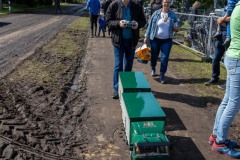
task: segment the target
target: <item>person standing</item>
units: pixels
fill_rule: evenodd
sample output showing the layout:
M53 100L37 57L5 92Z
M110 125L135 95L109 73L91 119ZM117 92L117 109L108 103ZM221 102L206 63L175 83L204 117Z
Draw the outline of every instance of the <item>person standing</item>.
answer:
M102 30L103 36L104 38L105 36L105 30L106 26L105 21L105 17L102 15L104 14L100 15L100 17L98 21L99 25L98 35L99 37Z
M167 70L169 55L172 47L173 39L172 41L173 33L174 32L178 32L179 30L177 17L176 15L170 8L171 1L169 0L163 0L162 5L162 9L160 9L154 12L151 18L147 29L145 35L144 43L146 43L150 40L151 54L151 66L152 70L151 74L152 76L156 76L156 70L155 68L157 64L157 60L160 52L161 50L161 60L160 75L160 79L159 79L161 83L165 83L165 74Z
M221 30L221 36L219 36L215 37L214 46L214 52L212 60L212 78L208 81L203 84L208 85L217 84L219 82L220 68L220 62L225 52L227 47L229 47L230 46L225 47L222 45L224 41L226 38L226 27L223 27L222 25ZM229 22L230 20L230 18L229 18L225 20ZM226 26L226 24L224 25Z
M132 71L133 62L135 53L135 48L137 45L139 37L139 29L143 27L147 23L141 5L137 1L129 0L114 0L110 5L106 13L106 22L108 26L111 30L112 36L112 41L114 53L114 61L115 59L113 78L113 89L114 87L113 99L119 99L118 92L118 76L119 72L126 71ZM132 23L126 23L130 21Z
M212 151L222 154L226 155L232 158L240 158L240 151L233 149L238 146L237 142L232 140L228 140L227 136L231 125L240 108L240 69L240 17L239 19L240 11L240 2L238 2L235 8L232 13L230 22L231 24L231 36L232 40L231 41L230 46L226 52L224 63L227 70L227 77L225 94L223 99L219 107L216 115L214 124L213 131L209 138L209 144L212 145Z
M151 8L151 12L150 15L154 14L153 13L161 8L162 8L162 0L153 0L150 4Z
M61 14L62 13L61 9L61 5L60 0L55 0L56 9L56 13L58 13L58 10Z
M90 20L91 34L91 38L95 37L93 36L95 35L96 37L97 29L97 24L98 16L100 13L100 1L98 0L88 0L87 3L86 8L89 9L90 7ZM95 31L94 29L95 27Z
M231 16L233 10L235 6L239 1L240 0L228 0L227 4L227 8L226 13L223 17L220 17L217 21L217 22L220 26L225 20L226 19L230 16ZM231 23L227 23L227 35L226 39L223 44L223 46L228 46L230 43L231 39L230 24Z
M182 12L187 13L189 10L189 0L182 0Z
M104 5L104 15L106 15L107 10L110 4L111 4L113 0L106 0L105 4ZM111 31L109 27L108 28L108 36L110 36ZM105 26L105 27L105 32L107 29L106 30L107 26Z
M198 10L201 6L201 2L197 1L196 0L192 6L189 10L190 14L198 15ZM191 27L191 29L195 27L193 25L194 23L198 18L198 17L191 15L189 16L188 17L188 22Z

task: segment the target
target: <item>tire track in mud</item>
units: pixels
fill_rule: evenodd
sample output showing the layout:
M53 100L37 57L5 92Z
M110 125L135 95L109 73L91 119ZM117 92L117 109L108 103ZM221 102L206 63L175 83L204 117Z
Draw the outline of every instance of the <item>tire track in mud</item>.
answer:
M14 19L11 20L13 24L7 27L3 28L3 29L10 34L1 34L0 47L1 52L0 55L0 78L3 77L9 73L23 60L35 52L35 50L45 44L49 41L61 30L68 24L70 23L83 12L83 5L76 7L68 7L69 11L66 12L66 15L60 15L62 16L51 15L41 16L41 12L34 15L30 14L25 16L28 21L24 20L22 22L16 19L14 23ZM45 14L50 14L51 13L46 12ZM33 22L31 25L28 23ZM78 10L75 9L78 8Z
M26 61L37 61L49 66L49 72L54 76L54 64L60 63L65 65L65 69L58 78L50 81L43 81L43 84L35 83L35 81L29 81L17 77L13 76L20 69L25 69L21 65L5 77L0 80L0 158L11 159L84 159L84 155L89 152L87 146L95 131L99 131L99 126L94 118L89 119L91 101L89 96L85 93L87 76L86 75L85 49L87 41L83 42L82 39L88 38L88 33L84 32L75 34L73 31L72 36L81 37L76 39L82 47L77 55L72 58L67 57L44 52L40 47L36 52L26 59Z
M81 126L81 121L85 120L84 114L87 113L87 98L84 94L80 96L80 93L83 93L85 89L85 85L83 83L76 93L70 91L72 80L75 73L75 69L79 66L69 66L69 68L66 72L66 77L56 82L56 89L59 84L59 90L53 91L46 86L35 86L26 82L20 82L16 84L12 84L5 82L1 86L1 107L0 122L1 128L0 132L2 135L20 143L28 146L39 152L40 149L48 153L55 154L61 156L68 156L73 157L77 156L72 151L72 147L81 146L78 140L85 141L84 139L74 139L76 136L73 130L77 125ZM60 84L64 84L61 87Z

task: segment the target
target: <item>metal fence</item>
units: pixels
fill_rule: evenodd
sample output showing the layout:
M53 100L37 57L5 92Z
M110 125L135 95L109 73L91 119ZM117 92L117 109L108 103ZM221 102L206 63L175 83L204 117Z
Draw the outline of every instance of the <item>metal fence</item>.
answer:
M201 15L197 15L184 13L176 12L179 22L180 27L180 31L174 34L174 41L179 44L183 45L188 48L195 51L196 52L204 55L209 58L213 56L214 50L214 40L213 36L216 32L217 28L217 19L220 17L213 15L215 14L210 14L209 16Z

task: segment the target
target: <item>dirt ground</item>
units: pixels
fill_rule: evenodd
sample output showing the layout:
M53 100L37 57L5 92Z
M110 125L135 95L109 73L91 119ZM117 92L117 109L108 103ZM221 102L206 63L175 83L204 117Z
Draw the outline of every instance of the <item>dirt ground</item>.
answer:
M197 97L192 89L187 86L187 84L181 83L181 77L177 77L171 67L171 63L170 61L168 73L166 74L168 82L167 84L162 84L156 79L159 77L150 77L150 68L149 64L142 64L134 61L133 71L141 71L144 73L152 88L152 92L162 107L167 116L166 131L171 143L171 160L178 160L223 160L230 159L225 156L216 154L211 151L211 148L208 144L208 138L212 130L214 120L214 116L217 109L216 105L210 109L203 105L205 105L202 101L202 97ZM112 92L113 56L113 51L110 38L95 38L89 40L87 55L90 56L90 64L88 76L88 91L90 95L94 96L92 115L96 116L103 125L104 126L103 130L99 132L98 138L99 137L97 144L106 147L102 148L98 151L107 155L112 155L111 158L105 156L101 157L98 155L92 158L93 159L127 159L129 153L123 141L124 134L122 131L121 112L118 100L111 99ZM114 142L108 147L110 141Z
M12 159L17 160L34 159L78 159L101 160L125 160L130 159L128 147L125 145L124 136L124 131L121 116L121 111L119 101L111 98L113 90L112 87L113 63L113 52L110 37L103 38L99 37L88 39L88 31L82 31L74 32L67 30L70 39L79 44L74 55L66 55L48 50L43 46L37 49L26 59L19 64L15 69L10 72L0 72L5 75L0 80L0 159ZM227 160L227 157L213 153L207 142L212 129L215 113L217 109L217 105L206 105L203 101L203 97L196 96L195 91L190 88L187 83L182 83L182 78L179 74L175 73L171 65L171 59L169 65L169 69L167 73L167 84L161 84L157 79L158 77L151 78L149 64L141 64L136 61L134 63L133 71L142 71L151 85L153 94L167 115L166 132L171 143L171 160ZM0 39L0 44L5 45Z

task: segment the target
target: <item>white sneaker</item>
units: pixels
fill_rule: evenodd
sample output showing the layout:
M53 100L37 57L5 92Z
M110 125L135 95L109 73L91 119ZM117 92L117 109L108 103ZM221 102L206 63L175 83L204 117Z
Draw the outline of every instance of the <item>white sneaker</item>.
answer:
M152 78L154 76L156 76L156 74L155 70L152 70L151 73Z

